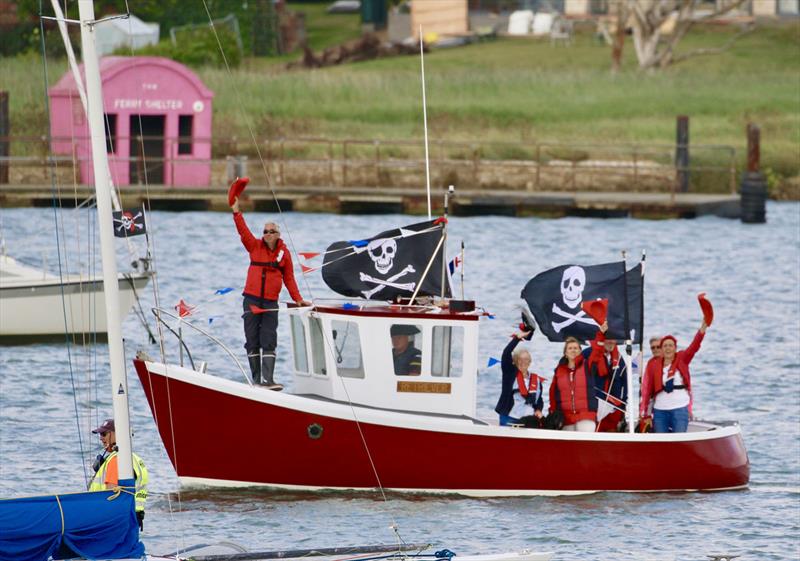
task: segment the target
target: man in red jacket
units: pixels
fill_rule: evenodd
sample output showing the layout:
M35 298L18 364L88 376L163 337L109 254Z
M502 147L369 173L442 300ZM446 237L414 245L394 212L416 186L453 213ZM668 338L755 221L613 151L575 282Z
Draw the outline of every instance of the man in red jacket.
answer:
M231 205L235 224L243 245L249 254L250 264L243 293L243 316L246 341L245 346L254 384L261 384L270 389L281 390L283 386L274 382L273 376L276 357L278 314L278 298L284 284L295 303L302 306L311 304L300 296L294 276L291 255L289 250L281 239L279 227L270 221L264 225L262 238L256 238L249 229L240 210L238 196Z

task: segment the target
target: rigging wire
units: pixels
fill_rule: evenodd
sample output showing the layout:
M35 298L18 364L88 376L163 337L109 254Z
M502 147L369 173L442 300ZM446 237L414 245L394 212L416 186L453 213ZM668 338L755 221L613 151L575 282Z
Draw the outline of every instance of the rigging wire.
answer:
M80 454L79 459L82 469L86 486L89 482L88 474L84 459L85 453L81 429L73 364L72 347L68 330L68 325L65 294L64 289L64 273L62 268L61 249L62 238L59 234L59 216L60 196L57 196L61 186L58 181L57 164L53 151L51 130L48 128L46 135L49 158L49 166L51 183L52 203L55 225L55 230L62 304L62 310L64 314L65 336L65 342L70 381L72 389L73 405L75 417ZM43 64L44 95L45 101L47 122L49 123L51 118L48 93L49 85L44 20L40 18L40 41ZM39 0L39 15L43 15L42 0Z

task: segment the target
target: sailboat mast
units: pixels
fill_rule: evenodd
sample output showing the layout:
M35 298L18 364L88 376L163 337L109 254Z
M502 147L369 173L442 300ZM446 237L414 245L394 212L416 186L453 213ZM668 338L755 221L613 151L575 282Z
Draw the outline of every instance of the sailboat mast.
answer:
M133 479L129 419L127 382L125 377L117 267L114 243L111 199L103 115L103 103L98 59L95 46L94 11L92 0L78 0L81 27L82 55L85 69L88 117L98 217L102 263L104 293L108 334L108 342L116 438L119 451L118 458L119 480Z

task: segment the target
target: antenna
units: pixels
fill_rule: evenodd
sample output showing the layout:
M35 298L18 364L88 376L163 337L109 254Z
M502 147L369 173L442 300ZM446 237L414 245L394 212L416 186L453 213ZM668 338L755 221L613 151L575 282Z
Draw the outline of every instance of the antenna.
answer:
M428 137L427 120L426 97L424 62L424 46L422 28L422 25L419 26L420 55L421 69L423 112L424 136L425 148L426 180L428 220L432 219L431 204L430 168L429 161L429 150Z

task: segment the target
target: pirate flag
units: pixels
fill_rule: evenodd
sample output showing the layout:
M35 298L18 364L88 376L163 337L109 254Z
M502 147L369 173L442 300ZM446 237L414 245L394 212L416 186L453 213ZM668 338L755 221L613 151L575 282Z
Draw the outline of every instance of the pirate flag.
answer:
M608 299L607 321L609 326L607 339L627 340L626 331L634 342L641 342L642 334L642 263L624 273L624 261L591 266L565 265L540 273L528 282L522 291L521 297L525 299L543 334L551 341L564 341L569 335L583 341L593 339L599 327L595 320L582 309L581 303L597 299Z
M115 237L125 238L126 237L141 235L146 233L146 228L144 214L143 210L122 210L112 212L113 220L113 228Z
M344 296L361 297L370 300L393 300L398 297L411 297L419 287L418 295L442 295L443 251L440 242L444 225L439 219L419 223L383 232L369 239L335 242L326 249L322 269L323 280L332 290ZM449 283L445 289L445 297L450 295ZM428 271L423 281L422 277L427 267ZM436 255L428 268L435 251Z

